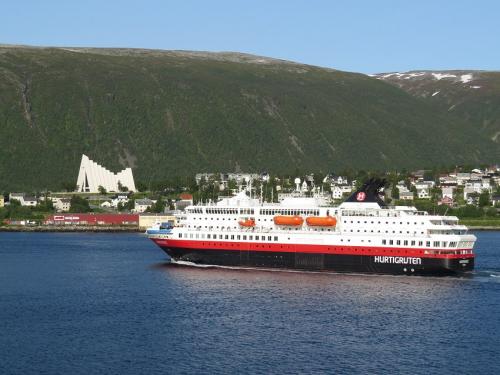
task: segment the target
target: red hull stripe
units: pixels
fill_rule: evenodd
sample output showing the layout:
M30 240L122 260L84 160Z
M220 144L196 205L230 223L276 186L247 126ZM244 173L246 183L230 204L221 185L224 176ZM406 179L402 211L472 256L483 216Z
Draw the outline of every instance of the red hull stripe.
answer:
M352 255L383 256L417 257L430 258L444 258L448 259L459 258L474 258L474 254L425 254L425 251L444 251L441 249L433 249L390 247L358 246L350 246L295 244L271 243L235 242L226 242L199 240L198 241L154 238L152 239L159 247L174 248L188 248L200 250L213 250L238 251L243 250L269 252L289 252ZM460 251L467 249L453 249Z

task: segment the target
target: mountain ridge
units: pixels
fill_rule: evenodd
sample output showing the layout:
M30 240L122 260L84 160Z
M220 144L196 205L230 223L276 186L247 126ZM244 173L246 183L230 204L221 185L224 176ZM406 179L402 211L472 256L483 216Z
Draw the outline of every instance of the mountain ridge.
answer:
M498 149L495 143L465 121L456 118L391 83L362 74L290 62L246 63L259 60L259 56L223 53L223 60L189 54L189 58L168 52L148 52L116 54L69 51L63 48L0 47L0 190L58 189L61 182L76 181L80 158L83 153L107 168L115 170L131 166L138 181L150 182L177 176L190 176L199 171L226 171L238 168L249 171L290 172L296 170L329 172L346 168L369 169L417 168L458 163L494 162L498 157Z

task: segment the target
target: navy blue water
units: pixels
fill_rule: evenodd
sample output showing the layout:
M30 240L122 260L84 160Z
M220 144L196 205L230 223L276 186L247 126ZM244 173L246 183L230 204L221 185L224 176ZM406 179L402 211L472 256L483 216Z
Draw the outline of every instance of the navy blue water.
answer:
M244 373L274 374L291 373L327 373L500 374L500 232L477 233L477 267L474 277L466 279L351 275L203 268L167 265L167 255L140 234L50 234L0 233L0 374L117 374Z

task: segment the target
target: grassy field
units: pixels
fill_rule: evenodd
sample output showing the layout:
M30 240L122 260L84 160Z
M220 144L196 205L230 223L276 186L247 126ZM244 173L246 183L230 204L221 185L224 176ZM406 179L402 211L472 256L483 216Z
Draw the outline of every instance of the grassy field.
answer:
M478 227L494 227L500 229L500 218L469 218L465 219L460 219L459 223L467 226L471 228Z

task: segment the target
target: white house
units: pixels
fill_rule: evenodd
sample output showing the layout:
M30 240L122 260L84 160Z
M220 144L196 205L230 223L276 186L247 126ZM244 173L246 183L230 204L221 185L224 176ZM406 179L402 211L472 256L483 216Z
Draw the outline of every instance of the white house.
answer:
M470 180L471 178L471 174L469 173L457 173L456 177L457 183L459 186L463 186L465 183L465 182Z
M141 213L145 212L147 208L151 207L155 202L155 201L146 198L144 199L139 199L135 200L135 204L134 209L133 211L137 213Z
M118 194L116 197L111 200L111 206L117 208L120 203L123 205L127 203L129 200L128 195L126 194Z
M349 193L352 191L352 187L349 185L340 185L336 186L333 186L332 189L332 198L335 199L342 199L344 194L345 193Z
M69 198L63 198L53 197L51 198L53 205L57 212L65 212L69 211L71 204L70 205L71 199Z
M414 185L417 190L420 189L425 189L429 190L433 188L435 186L435 182L433 181L416 181L414 184Z
M417 195L419 199L428 199L430 198L429 189L427 188L422 188L418 189L417 187Z
M10 193L9 196L9 202L13 199L18 200L22 206L28 206L33 207L37 205L37 199L34 197L30 196L26 196L25 193Z
M470 197L469 196L473 194L477 194L480 193L480 189L479 192L476 188L472 187L464 187L463 196L464 196L464 200L469 203L470 199L469 199ZM471 203L473 203L472 200Z
M409 191L405 191L401 192L400 190L399 198L400 196L400 200L412 200L414 199L414 195L413 192Z
M442 186L442 198L449 198L453 200L453 195L456 188L455 186Z

